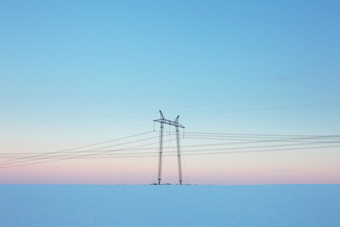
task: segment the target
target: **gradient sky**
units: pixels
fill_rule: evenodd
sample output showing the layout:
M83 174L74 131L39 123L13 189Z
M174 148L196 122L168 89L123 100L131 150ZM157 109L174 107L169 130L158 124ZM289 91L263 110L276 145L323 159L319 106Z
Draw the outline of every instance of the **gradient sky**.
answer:
M340 1L125 1L120 3L108 1L1 1L0 9L0 153L49 152L153 130L152 120L159 118L158 109L162 110L168 119L174 119L179 113L181 123L190 131L233 133L292 134L322 135L340 134L340 73ZM340 183L339 147L335 149L278 152L274 154L264 153L185 157L185 180L190 183L207 184ZM29 166L0 169L0 183L38 183L131 184L151 183L155 178L155 158L142 158L97 160L72 160ZM169 158L164 168L164 181L176 183L176 161Z

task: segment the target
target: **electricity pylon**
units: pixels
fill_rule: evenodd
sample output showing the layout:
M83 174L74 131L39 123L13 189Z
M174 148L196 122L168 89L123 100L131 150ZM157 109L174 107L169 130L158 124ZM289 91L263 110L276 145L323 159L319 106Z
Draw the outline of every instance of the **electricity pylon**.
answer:
M159 160L158 165L159 163L158 176L158 185L160 185L162 177L162 168L163 148L163 140L164 124L165 124L176 127L176 131L177 151L178 168L179 184L182 185L182 169L181 162L180 143L179 128L185 128L183 125L178 122L179 118L179 114L174 121L169 120L165 119L165 118L161 110L159 110L161 118L153 121L155 122L159 122L160 124L160 135Z

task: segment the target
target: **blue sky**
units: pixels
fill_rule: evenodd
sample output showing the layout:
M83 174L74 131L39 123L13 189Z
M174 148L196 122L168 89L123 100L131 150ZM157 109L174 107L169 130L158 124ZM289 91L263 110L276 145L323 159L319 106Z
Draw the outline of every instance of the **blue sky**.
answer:
M340 3L336 1L187 1L127 1L121 2L99 1L8 1L0 3L0 119L4 148L16 150L18 142L33 140L32 144L43 141L49 149L76 145L140 131L152 130L152 120L158 118L158 110L162 109L167 117L173 118L180 113L182 122L190 130L195 130L243 133L268 133L337 134L339 126L340 38ZM35 149L27 145L27 149Z
M107 106L105 103L118 101L123 107L132 103L137 107L170 102L172 106L177 106L233 99L241 97L267 96L337 88L339 65L339 33L336 29L339 25L338 4L325 1L286 2L276 3L269 2L255 3L248 1L236 3L197 1L163 3L157 2L129 2L117 4L106 2L77 2L61 1L57 3L38 1L28 3L15 1L10 3L2 3L1 22L2 31L1 40L2 45L1 68L4 102L11 106L17 102L27 102L37 105L42 104L57 108L71 107L76 104L87 107L93 105Z

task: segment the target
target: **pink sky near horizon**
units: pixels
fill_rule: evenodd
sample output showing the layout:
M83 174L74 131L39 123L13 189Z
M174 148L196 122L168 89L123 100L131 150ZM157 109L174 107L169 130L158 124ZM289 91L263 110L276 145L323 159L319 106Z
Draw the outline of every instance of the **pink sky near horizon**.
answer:
M324 158L322 159L317 155L311 156L303 161L295 159L288 155L286 159L265 159L259 154L248 155L242 154L240 155L221 155L205 157L203 156L192 156L184 157L183 174L184 183L195 184L231 185L264 184L340 184L340 167L338 167L339 159L337 156ZM0 169L0 184L106 184L110 185L121 184L148 184L156 182L157 174L157 160L154 158L122 158L118 159L68 160L35 165ZM169 157L164 160L162 183L168 183L175 184L178 182L177 167L176 161L174 157Z

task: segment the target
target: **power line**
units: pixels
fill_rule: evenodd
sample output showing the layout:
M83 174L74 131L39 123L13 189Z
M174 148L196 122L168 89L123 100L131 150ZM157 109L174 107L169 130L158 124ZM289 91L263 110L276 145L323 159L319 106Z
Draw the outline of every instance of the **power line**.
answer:
M49 157L57 155L57 156L64 152L71 151L79 149L93 146L122 140L131 138L151 133L151 131L147 132L146 132L133 135L105 141L97 143L87 145L83 146L66 149L53 152L49 152L45 153L22 158L22 160L12 161L3 162L0 164L12 164L25 162L43 159L45 157ZM127 142L97 148L98 149L102 149L111 147L116 146L124 145L142 141L149 140L154 138L156 137L151 137L149 138L143 139ZM74 151L74 153L80 153L83 151Z
M32 159L21 161L19 160L18 162L12 161L14 162L5 162L0 163L0 168L5 168L14 167L31 165L35 164L39 164L57 161L64 160L79 158L93 156L97 155L97 153L87 153L85 154L81 154L73 156L68 156L68 157L64 154L51 156L47 156L34 159ZM122 148L114 150L117 151L127 150L130 148ZM145 146L143 145L136 145L138 146L134 146L131 148L135 148L139 146ZM55 159L51 160L43 161L44 160L53 158ZM61 156L62 155L63 155L65 156Z
M151 150L156 148L144 146L156 144L157 143L150 143L148 144L142 144L135 146L123 148L112 150L93 150L85 151L88 153L84 153L84 151L79 152L67 153L60 153L57 155L53 155L41 157L38 159L29 159L24 161L7 163L5 162L0 163L2 168L35 164L47 162L51 161L79 158L88 158L117 157L146 157L153 156L154 152L131 152L117 153L117 151L125 151L138 150L138 146L142 150ZM303 142L284 144L271 144L259 146L233 147L212 148L212 146L221 144L205 144L208 148L191 150L189 149L185 150L185 155L213 154L236 153L254 152L280 150L305 149L330 148L339 147L340 141L301 141ZM336 144L331 146L319 146L322 144ZM185 146L188 147L196 147L201 145L193 145L191 146ZM287 147L283 149L278 149L278 147ZM208 151L217 151L215 152L206 152ZM47 159L49 161L42 161ZM259 148L263 148L260 151Z
M219 152L196 152L198 151L192 152L185 152L185 155L189 156L194 155L207 155L232 154L251 153L272 152L282 151L297 150L315 149L326 148L336 148L340 147L340 145L336 145L338 146L320 146L302 147L298 147L274 149L269 149L251 150L247 150ZM156 155L155 152L144 152L140 153L121 153L113 154L99 155L88 157L90 156L75 156L71 158L65 158L63 159L82 158L100 158L98 159L105 158L128 158L132 157L136 158L143 157L157 157L157 153ZM176 156L176 154L174 153L165 153L164 156ZM7 166L10 167L15 167L13 166ZM54 161L56 160L51 160ZM45 161L48 162L50 161ZM3 167L6 168L8 167Z
M294 137L298 138L302 137L315 138L334 137L340 137L340 135L309 135L285 134L260 134L234 133L229 133L211 132L197 132L187 131L184 133L189 134L197 135L214 136L231 136L249 137Z
M205 143L190 145L184 145L185 151L185 155L203 155L226 154L279 151L286 150L300 150L313 149L336 148L340 146L339 141L340 135L298 135L276 134L249 134L231 133L209 132L186 132L186 136L184 141L190 141L191 139L208 140L238 141L236 142L210 143ZM0 159L6 159L0 163L0 168L6 168L39 164L71 159L82 158L104 158L145 157L154 157L156 154L150 150L156 150L156 147L149 146L157 144L157 142L147 143L142 143L146 141L154 139L158 136L150 137L132 140L128 139L145 135L151 133L150 131L100 142L47 153L0 153ZM174 155L173 153L167 153L163 155L169 156ZM248 146L252 144L263 144L265 145ZM78 150L84 148L92 148L87 150ZM115 143L103 146L98 145ZM118 147L115 149L107 149L107 148ZM198 147L203 149L192 149Z

